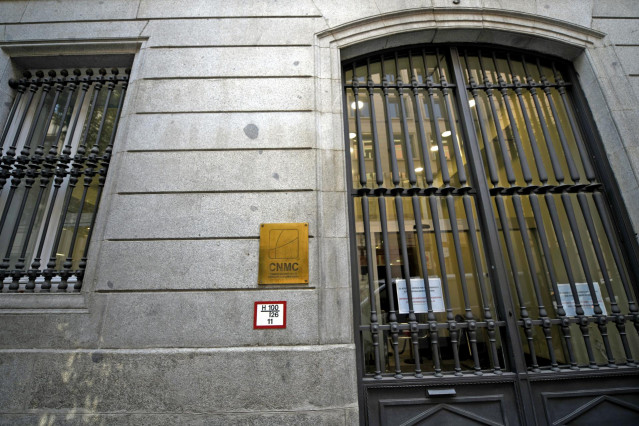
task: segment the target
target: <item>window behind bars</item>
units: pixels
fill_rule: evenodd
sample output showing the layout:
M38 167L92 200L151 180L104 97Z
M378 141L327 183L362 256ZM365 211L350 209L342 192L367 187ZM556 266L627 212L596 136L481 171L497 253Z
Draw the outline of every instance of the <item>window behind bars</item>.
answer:
M70 72L64 69L23 73L23 78L8 82L15 91L15 97L2 133L2 159L0 165L0 210L0 290L7 292L60 291L77 291L81 289L91 236L111 157L113 146L127 86L129 70L113 68L109 73L104 69L95 70L90 68L82 71L77 69Z

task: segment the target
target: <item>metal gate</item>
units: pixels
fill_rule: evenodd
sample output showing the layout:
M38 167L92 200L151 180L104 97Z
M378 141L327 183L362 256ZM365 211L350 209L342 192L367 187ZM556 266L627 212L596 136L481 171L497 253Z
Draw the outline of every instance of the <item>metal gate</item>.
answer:
M639 422L639 370L633 358L639 356L639 313L635 300L637 247L626 226L627 216L593 129L571 64L558 59L481 47L419 46L362 57L344 63L344 100L349 181L356 336L362 421L371 424L592 424L614 418L616 424Z

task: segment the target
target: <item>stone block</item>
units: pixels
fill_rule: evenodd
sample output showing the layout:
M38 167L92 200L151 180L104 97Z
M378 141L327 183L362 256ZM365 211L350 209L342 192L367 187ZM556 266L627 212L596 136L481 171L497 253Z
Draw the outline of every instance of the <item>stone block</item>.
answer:
M28 5L28 2L22 1L11 1L4 1L0 2L0 21L3 23L16 23L20 21Z
M266 287L255 290L174 292L170 291L149 293L109 293L107 307L100 336L100 343L103 348L208 347L221 348L239 346L297 345L318 343L318 308L317 291L309 288L305 285L288 285L273 289ZM287 301L287 325L285 329L253 329L254 315L254 301ZM234 267L245 267L241 264Z
M216 112L237 111L241 112L252 111L289 111L312 110L314 106L314 81L309 78L289 78L267 79L254 78L232 79L176 80L145 80L139 81L135 103L135 111L148 113L153 112Z
M324 22L321 18L308 18L289 18L213 19L192 19L150 20L142 35L149 37L147 45L152 47L167 46L175 47L182 46L256 46L265 45L269 46L280 45L313 45L313 34L318 31Z
M590 27L591 23L593 6L597 1L591 0L565 0L561 2L557 2L550 0L538 0L537 3L536 13L539 15L573 23L585 27Z
M184 239L258 237L260 223L276 223L309 222L309 235L315 235L317 210L316 194L306 192L272 192L168 194L113 195L109 211L104 215L106 222L105 239L166 239L179 238ZM346 235L343 224L340 237ZM342 210L341 214L346 216L346 211Z
M148 114L131 116L125 143L120 149L139 150L234 149L303 148L313 147L315 143L313 134L315 123L313 112L263 112L241 113L181 114Z
M345 141L343 117L340 108L339 113L317 113L318 121L317 128L318 137L317 146L322 149L343 151L345 146Z
M520 12L529 13L536 13L536 1L524 0L482 0L482 7L486 9L509 10ZM466 4L464 1L464 7Z
M320 174L320 189L323 191L346 191L345 174L345 156L343 151L327 150L319 150L319 159L318 170Z
M329 345L323 346L271 347L208 349L100 350L41 352L4 352L1 366L3 385L0 389L2 395L12 394L13 407L3 405L3 411L12 414L49 415L48 419L64 423L74 422L78 415L105 414L118 415L133 414L156 415L171 414L179 416L189 413L224 416L250 419L254 415L298 411L336 411L344 419L344 409L354 409L357 401L355 357L353 345Z
M343 343L348 343L353 341L353 323L352 310L353 312L351 297L352 292L350 286L345 288L323 288L320 292L319 308L320 316L319 325L320 343L324 344Z
M316 188L315 163L315 150L308 150L226 151L137 152L124 154L118 168L116 188L118 192L168 192L227 191L237 190L240 182L243 190L267 191L272 190L311 190Z
M376 0L363 0L354 2L315 2L320 15L324 18L329 28L331 28L354 21L372 17L381 13Z
M635 19L608 19L603 18L599 19L593 19L592 27L607 34L609 40L614 44L637 44L637 40L639 36L639 20ZM639 12L639 5L636 6Z
M45 425L62 423L69 424L92 424L104 426L119 426L123 425L144 426L171 426L179 424L197 426L306 426L327 425L355 425L358 414L357 410L352 408L286 412L223 413L209 413L205 414L189 413L169 413L165 414L151 413L84 413L71 411L67 412L58 412L54 411L37 414L24 413L18 414L0 414L0 425L10 425L15 426L41 424Z
M98 5L92 0L46 0L35 2L29 2L20 21L25 22L77 21L88 20L112 20L135 19L137 14L139 4L139 0L111 0Z
M224 239L224 240L150 241L107 241L102 244L95 275L97 282L96 287L97 291L192 290L203 289L212 290L259 289L257 282L259 255L259 239ZM309 276L310 286L318 286L320 281L317 264L317 239L312 238L309 242Z
M628 75L632 75L639 76L639 43L635 46L614 46L624 71ZM639 35L639 31L637 34Z
M348 236L347 192L321 192L319 196L319 204L318 206L320 213L321 232L320 237L341 238Z
M639 9L636 0L598 0L593 3L593 8L592 13L593 17L639 17Z
M321 288L351 288L350 261L350 239L346 237L343 238L321 238L319 250L320 260L320 283Z
M148 50L145 59L140 78L152 78L235 77L247 77L312 76L314 71L314 61L313 50L312 46L304 47L246 47L234 46L226 48L219 47L183 48L157 48Z
M281 0L276 3L270 2L254 2L250 5L220 0L195 0L190 2L188 8L176 7L172 0L141 0L137 18L165 18L188 17L242 17L295 16L317 17L319 14L312 0Z
M104 22L76 22L54 23L30 24L14 25L8 26L4 34L5 40L11 41L54 40L66 40L85 39L90 36L92 38L119 38L138 37L147 22L143 21L108 21ZM87 51L87 55L95 52Z

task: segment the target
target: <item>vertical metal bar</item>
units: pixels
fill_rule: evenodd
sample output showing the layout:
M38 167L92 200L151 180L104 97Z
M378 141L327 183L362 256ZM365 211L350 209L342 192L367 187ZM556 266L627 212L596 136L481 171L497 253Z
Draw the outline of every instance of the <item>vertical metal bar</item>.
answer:
M35 181L35 175L32 170L28 170L25 181L25 189L11 234L8 244L4 259L0 265L0 268L4 269L9 266L10 259L22 216L25 208L29 193ZM13 273L13 280L9 287L9 291L17 291L19 287L19 281L24 270L17 270L19 265L16 265ZM25 267L23 263L21 267Z
M595 361L588 329L588 318L584 315L584 311L578 296L573 273L563 234L556 207L552 194L546 192L545 199L553 226L562 258L569 282L575 306L575 310L577 317L577 321L584 340L589 360L589 367L594 369L598 368Z
M456 48L451 48L450 52L454 75L457 86L457 100L459 105L460 121L464 134L469 142L465 146L471 177L471 181L475 183L478 216L481 228L485 230L484 246L486 251L486 259L492 282L496 283L494 287L497 301L496 305L502 318L509 319L512 315L512 298L507 283L506 269L498 238L498 231L493 210L490 201L490 192L483 165L478 141L474 128L472 115L465 105L469 105L468 96L464 86L464 78L459 53ZM515 372L526 372L527 368L523 359L516 355L524 352L520 339L506 339L505 342L510 364ZM509 336L515 336L519 334L518 328L515 321L507 320L505 328ZM535 416L532 404L525 402L523 406L525 417L531 419L531 423L535 423ZM522 392L526 395L530 395L530 390L526 381L520 381Z
M560 184L564 181L564 176L555 151L553 142L544 116L543 109L540 103L537 93L536 88L539 85L533 80L532 76L527 69L525 57L522 54L522 64L526 77L527 83L529 86L529 91L532 97L542 131L550 158L555 178Z
M516 120L514 116L510 100L507 83L503 78L499 69L498 63L495 52L493 52L493 61L498 77L498 82L501 89L500 90L506 109L510 124L510 126L518 153L520 163L524 180L528 184L530 184L532 180L532 176L525 151L521 139ZM514 81L515 76L512 76Z
M46 100L47 95L51 88L50 82L47 78L41 88L41 93L37 107L26 138L21 154L22 155L28 156L30 152L31 143L39 120L42 112L44 108L44 104ZM40 70L38 73L38 78L44 75Z
M524 332L527 340L531 359L531 364L532 371L539 371L539 367L536 355L533 339L532 322L529 316L522 290L522 285L519 278L519 272L517 264L510 234L510 226L504 203L503 197L500 192L494 196L495 201L502 228L502 231L514 282L520 310L520 316L522 320Z
M525 220L523 212L523 208L520 195L516 193L512 195L512 200L516 215L518 224L522 238L524 250L526 255L535 294L538 306L538 314L542 321L542 328L547 344L551 365L551 369L555 371L559 370L554 351L550 327L550 323L543 300L534 259L531 248L531 242L528 233L528 227Z
M394 134L392 127L392 118L390 117L389 98L389 82L386 76L384 65L384 58L382 54L380 61L383 78L382 79L382 89L384 96L384 109L386 121L386 126L388 145L389 155L391 166L392 181L394 186L398 187L400 183L397 158L395 149Z
M458 267L459 277L461 285L463 298L464 302L465 318L468 324L468 332L471 345L474 363L475 374L481 374L481 368L477 346L477 342L476 321L472 312L465 273L462 251L457 220L456 210L454 204L454 197L449 193L446 197L446 201L448 210L451 229ZM457 347L453 345L453 352L456 356ZM458 354L455 360L458 361ZM452 336L453 330L450 331Z
M356 133L358 162L359 178L361 186L365 187L367 183L366 169L365 162L364 151L361 128L360 108L359 93L359 82L356 75L356 64L354 61L353 66L353 78L352 82L353 88L354 102L352 106L354 106L355 113Z
M14 89L18 89L16 91L17 93L12 104L9 114L0 139L0 147L4 148L4 144L8 135L8 133L13 122L14 117L21 100L22 96L26 89L25 85L15 80L11 79L9 82L9 86Z
M514 90L517 96L526 128L528 137L530 142L537 171L539 178L543 186L547 182L548 176L539 149L527 109L524 97L523 98L522 84L518 76L514 72L509 52L507 55L507 61L510 73L512 77L515 88Z
M382 233L382 244L384 253L385 265L384 269L385 275L385 281L389 302L388 321L390 325L390 331L395 363L395 378L403 378L402 374L398 346L399 327L398 327L394 294L392 283L390 248L390 241L389 243L385 195L384 197L385 190L378 189L378 204L380 217L380 221Z
M494 122L498 141L504 162L504 166L506 173L506 177L511 187L514 184L516 180L512 164L507 145L506 144L497 109L495 103L493 92L494 91L493 86L483 65L483 60L480 49L478 51L478 57L480 68L484 78L485 93L486 93Z
M470 91L472 93L475 104L476 111L481 134L484 144L489 173L489 177L494 187L499 186L499 177L496 162L495 152L491 142L488 137L485 127L487 120L483 113L481 106L481 101L479 95L478 86L470 70L467 51L464 51L464 56L466 64L468 68L468 82L471 88Z
M588 259L585 252L571 200L569 194L565 192L561 194L562 200L573 236L575 241L578 254L583 268L593 304L593 310L596 317L596 322L603 340L608 360L608 367L614 367L614 356L611 349L607 333L607 326L606 328L607 319L602 310L594 288L592 277L590 271Z
M442 377L439 354L438 335L436 319L434 312L433 312L429 278L427 268L427 263L423 238L423 229L421 215L420 199L417 194L417 191L413 190L412 197L412 202L415 221L416 239L417 239L422 276L424 280L428 311L427 316L429 323L429 328L431 339L431 344L435 375L435 377ZM459 361L457 356L455 367L456 375L461 375L461 368L459 368Z
M450 129L451 129L451 139L455 155L458 177L461 186L465 185L467 181L466 173L461 154L460 148L458 143L459 141L456 128L456 123L453 117L454 110L450 96L447 79L441 65L439 49L437 49L436 53L438 68L440 75L440 83L442 87L442 92Z
M464 192L462 198L468 226L468 232L471 244L476 271L479 284L480 293L482 298L482 302L484 319L487 323L487 328L492 356L493 372L496 374L502 374L496 345L496 337L495 322L493 319L489 304L489 294L484 279L484 274L479 247L473 211L471 204L471 199L467 192Z
M369 202L367 194L369 190L362 190L361 202L363 217L364 232L367 261L369 295L370 305L370 329L372 338L375 364L375 379L381 379L381 364L379 342L379 326L377 313L375 287L375 275L373 267L374 261L371 240Z
M572 338L569 326L570 322L566 315L557 285L557 279L555 269L552 261L553 257L550 251L538 197L537 193L532 193L529 198L531 205L546 265L550 278L550 282L553 290L555 301L557 305L556 312L561 322L561 327L563 338L567 348L569 361L571 369L578 369L575 359L572 343Z
M616 300L616 296L614 292L608 270L595 227L588 203L587 197L583 192L579 192L577 196L580 207L583 214L590 238L604 281L608 294L610 302L612 314L620 336L628 364L634 362L625 331L624 321L619 321L618 318L623 316ZM598 322L599 330L603 333L605 325ZM611 363L614 364L614 358Z
M409 308L409 324L415 364L415 377L419 378L423 377L421 370L419 349L418 332L418 326L414 310L410 276L409 259L407 249L407 243L405 229L404 214L401 193L402 189L395 189L395 204L398 223L400 248L401 252L403 271L406 282Z
M382 169L380 152L379 147L379 140L377 130L375 109L374 106L374 81L373 81L370 69L370 58L367 58L367 86L369 97L370 123L371 127L375 167L375 174L377 186L381 187L384 182L383 170Z
M422 160L425 174L425 180L428 187L432 186L433 182L433 176L425 133L422 111L422 106L420 106L421 102L419 98L419 94L418 81L416 77L412 72L413 68L412 61L412 55L409 51L409 57L410 69L412 74L411 79L414 100L415 120L417 124L417 128L420 142Z
M435 90L433 87L434 83L432 73L430 76L426 71L426 82L428 89L427 88L432 123L433 121L435 135L438 149L438 157L444 186L449 186L450 182L450 176L446 159L444 153L441 131L439 124L439 117L434 116L436 111L434 96ZM424 53L424 66L427 70L426 56Z
M406 164L409 181L412 188L416 185L416 179L412 147L406 114L406 109L404 101L404 84L401 77L401 71L400 71L398 54L395 52L396 76L396 81L398 93L400 111L402 131L404 137L406 158Z
M639 333L639 313L631 287L631 283L624 266L623 259L618 247L614 232L612 228L612 223L604 201L603 196L600 192L596 191L593 194L593 198L603 226L604 228L604 232L609 242L609 246L619 273L621 280L628 302L629 311L633 318L635 327Z
M575 141L587 179L592 183L595 179L595 173L591 162L576 121L569 104L565 87L565 83L557 71L554 61L552 65L556 81L559 86L558 91L562 100L566 114L568 118Z
M539 58L537 58L537 65L543 87L542 89L546 95L547 100L554 120L559 139L561 144L572 181L576 183L580 181L580 177L567 142L563 127L553 99L549 81L547 79L543 73Z

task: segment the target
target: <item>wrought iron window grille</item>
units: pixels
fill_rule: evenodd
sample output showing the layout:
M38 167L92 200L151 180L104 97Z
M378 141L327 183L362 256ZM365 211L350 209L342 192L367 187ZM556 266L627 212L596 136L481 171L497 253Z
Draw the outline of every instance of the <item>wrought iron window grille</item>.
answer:
M77 292L81 290L90 241L111 158L116 133L126 92L130 70L114 68L110 70L88 68L83 71L76 69L70 72L65 69L32 72L26 71L20 79L9 81L9 86L15 90L15 97L1 135L2 157L0 164L0 292Z
M514 366L520 359L528 372L568 372L581 369L635 367L639 349L639 316L633 284L605 198L606 194L593 166L573 88L574 76L568 63L531 54L479 48L458 49L441 46L378 53L344 63L344 83L347 162L352 173L349 182L353 237L354 293L360 305L355 317L366 379L497 374L521 369Z

